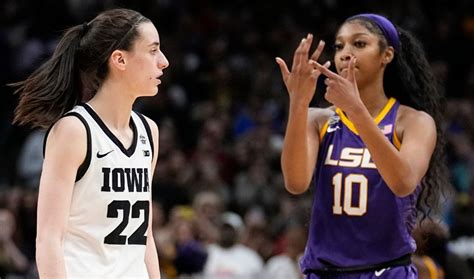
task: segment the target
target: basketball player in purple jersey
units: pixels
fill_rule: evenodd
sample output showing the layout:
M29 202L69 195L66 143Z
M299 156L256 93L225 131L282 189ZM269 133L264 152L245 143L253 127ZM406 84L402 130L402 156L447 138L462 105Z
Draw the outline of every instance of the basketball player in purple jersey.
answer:
M313 54L308 56L313 38L311 34L302 40L295 52L291 72L282 58L277 58L290 99L289 116L281 163L287 190L295 195L308 190L312 177L314 182L314 200L306 249L300 264L303 273L309 278L417 278L417 272L410 259L416 248L411 232L416 221L417 211L432 207L431 200L436 199L443 184L447 179L443 174L444 168L440 153L442 143L437 125L441 98L424 53L417 40L405 31L397 28L387 18L374 14L359 14L346 20L336 33L334 62L337 74L329 70L329 61L322 65L316 62L324 47L324 42L320 42ZM328 108L309 108L320 74L327 76L325 99L334 105Z

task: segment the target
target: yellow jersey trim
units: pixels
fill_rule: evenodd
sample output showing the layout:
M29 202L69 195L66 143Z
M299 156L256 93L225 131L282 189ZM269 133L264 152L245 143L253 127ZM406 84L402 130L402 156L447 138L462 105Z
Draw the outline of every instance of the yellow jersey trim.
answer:
M396 99L395 99L391 97L385 105L384 107L379 113L374 120L375 124L378 125L381 121L387 114L396 102ZM359 135L353 123L348 119L344 113L340 108L336 108L336 112L340 117L342 121L351 131L357 135Z
M329 120L327 120L324 124L321 130L320 131L320 143L322 142L323 138L325 135L329 124Z
M397 135L396 130L394 127L393 134L393 143L395 147L399 150L400 150L401 146L401 142Z

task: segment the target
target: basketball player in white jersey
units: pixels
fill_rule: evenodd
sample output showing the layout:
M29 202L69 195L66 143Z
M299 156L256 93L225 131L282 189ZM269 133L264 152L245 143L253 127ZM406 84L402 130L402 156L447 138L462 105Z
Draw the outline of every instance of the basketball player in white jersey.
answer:
M45 154L39 192L36 260L41 278L160 278L158 258L151 229L151 181L158 154L158 127L153 121L133 111L132 106L137 97L153 96L157 93L163 71L170 64L160 49L160 40L157 30L151 21L135 11L123 9L104 11L91 21L68 29L60 41L52 57L27 79L17 84L20 101L15 113L15 122L42 127L51 127L45 141Z

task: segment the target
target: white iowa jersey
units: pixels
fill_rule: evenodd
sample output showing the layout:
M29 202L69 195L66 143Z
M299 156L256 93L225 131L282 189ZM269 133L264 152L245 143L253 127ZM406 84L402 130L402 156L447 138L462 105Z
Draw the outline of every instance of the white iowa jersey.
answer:
M74 188L64 245L65 262L68 278L148 278L145 263L145 252L151 193L153 145L150 129L144 117L132 111L131 118L131 126L134 133L132 145L127 150L105 125L91 107L86 104L77 106L66 115L75 115L86 125L88 148L85 162L79 169Z

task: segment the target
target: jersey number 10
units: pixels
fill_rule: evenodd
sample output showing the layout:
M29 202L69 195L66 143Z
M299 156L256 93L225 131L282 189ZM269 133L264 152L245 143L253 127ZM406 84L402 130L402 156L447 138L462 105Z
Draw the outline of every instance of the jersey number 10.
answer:
M334 196L333 213L340 216L343 212L350 216L360 216L364 215L367 211L368 189L368 179L364 175L360 174L351 174L347 175L344 180L342 173L338 173L333 176L332 182L334 187ZM354 184L359 184L359 201L357 206L352 206L352 196ZM342 200L341 195L344 190L343 205L341 205Z

